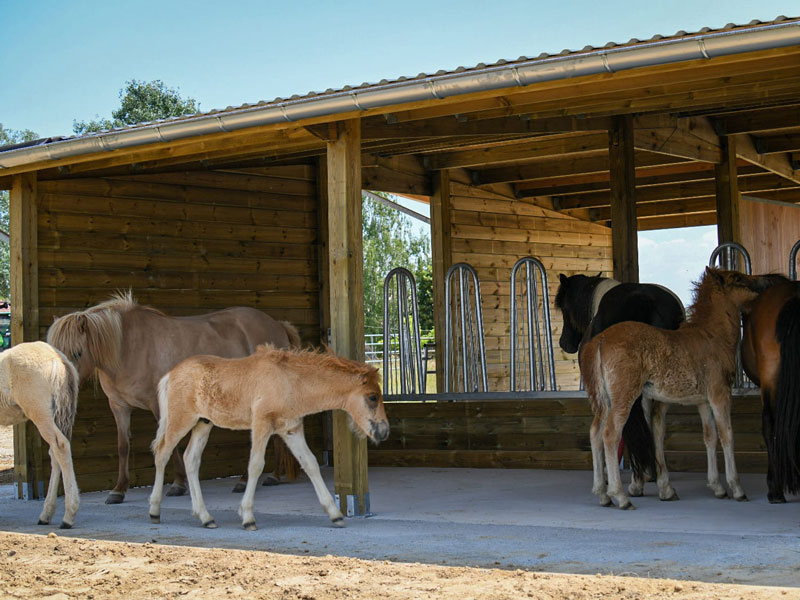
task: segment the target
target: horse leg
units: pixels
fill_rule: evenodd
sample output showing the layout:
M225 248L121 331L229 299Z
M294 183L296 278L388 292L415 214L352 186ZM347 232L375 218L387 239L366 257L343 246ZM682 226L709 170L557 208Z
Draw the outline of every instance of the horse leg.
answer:
M129 486L129 449L130 427L131 408L125 402L112 400L110 396L109 404L117 425L118 443L118 478L114 487L108 495L105 501L106 504L118 504L123 502L127 490Z
M599 500L601 506L613 506L613 503L606 492L606 484L604 470L604 459L602 443L602 429L605 424L605 409L600 409L595 413L590 430L590 439L592 452L593 468L593 482L592 493L598 496Z
M298 461L311 481L320 503L335 527L344 527L344 519L341 511L337 508L332 496L323 482L316 459L308 447L304 436L303 425L301 420L300 423L280 434L286 445Z
M217 526L213 518L208 512L201 491L199 476L199 471L202 454L213 426L210 422L201 420L194 426L189 443L185 451L184 456L188 486L190 491L192 506L192 514L200 519L204 528L216 528Z
M51 475L43 509L39 518L39 524L48 524L54 514L58 489L62 471L64 475L65 505L65 513L60 528L67 529L72 527L80 504L79 494L72 465L70 441L52 422L42 422L36 423L43 439L48 443L51 462Z
M772 390L764 383L762 383L762 432L767 450L768 462L767 478L768 488L768 501L773 504L782 503L786 502L784 494L784 482L776 468L775 453L774 417L772 409Z
M161 415L160 419L169 419L165 424L160 423L156 438L152 445L155 461L155 479L149 502L149 515L153 523L159 523L164 482L165 470L171 454L180 441L197 423L197 416L192 414L180 415L176 409L173 414Z
M603 439L608 480L607 494L617 500L619 508L624 510L635 508L624 491L620 475L619 464L617 460L619 443L622 436L622 429L627 419L627 410L623 411L620 406L615 407L612 402L603 432ZM631 404L625 404L628 408ZM635 400L637 394L632 398Z
M718 437L717 429L710 405L706 403L698 405L698 411L702 422L704 443L706 448L707 460L707 487L713 491L715 497L723 499L728 497L725 487L721 484L718 471L716 450Z
M652 413L652 431L654 440L656 460L656 474L660 500L665 501L672 501L679 500L679 496L671 485L669 479L669 473L666 464L664 446L666 422L666 414L669 406L663 402L656 402L655 410Z
M175 475L174 480L166 492L166 496L182 496L186 494L187 490L187 474L183 459L177 446L173 449L172 459Z
M239 511L243 526L246 530L253 531L257 529L253 512L255 492L259 477L263 471L265 463L265 455L267 443L272 432L271 423L255 421L251 430L251 449L248 467L248 479Z
M726 478L734 498L738 501L747 501L746 495L740 483L735 462L732 426L730 412L731 404L730 389L711 396L711 408L716 422L718 435L722 446L725 464Z
M52 447L49 451L51 466L51 473L43 508L38 521L38 525L45 525L49 524L55 511L56 505L57 492L61 476L61 470Z

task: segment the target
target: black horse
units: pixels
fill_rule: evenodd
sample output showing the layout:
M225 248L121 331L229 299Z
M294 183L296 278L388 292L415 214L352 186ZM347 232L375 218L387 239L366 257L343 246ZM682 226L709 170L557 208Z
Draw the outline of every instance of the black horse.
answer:
M625 321L638 321L665 329L677 329L685 317L684 307L676 295L664 287L653 284L620 283L612 279L596 276L575 275L570 277L560 274L560 283L554 304L562 313L564 322L559 344L566 353L576 353L581 344L614 324ZM642 405L642 398L638 397L632 409L629 418L623 429L623 440L629 451L634 480L629 491L633 495L641 495L647 472L656 473L656 451L653 436ZM674 495L665 499L678 499Z

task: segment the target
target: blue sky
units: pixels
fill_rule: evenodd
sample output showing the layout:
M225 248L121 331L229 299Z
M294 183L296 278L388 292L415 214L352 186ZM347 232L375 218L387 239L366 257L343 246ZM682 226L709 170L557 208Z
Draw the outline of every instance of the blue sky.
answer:
M4 77L0 90L0 123L11 129L30 129L43 136L71 135L73 121L108 116L118 105L118 93L128 79L161 80L199 101L202 111L346 85L506 59L629 40L698 29L800 14L798 0L756 2L740 0L604 1L460 1L408 0L401 2L240 0L229 4L202 0L121 2L117 0L0 0L0 65ZM658 245L644 245L641 250L658 252L664 234L642 236ZM684 230L677 239L695 239L698 235ZM647 262L642 259L642 279L654 279L644 269ZM690 276L698 277L702 264ZM683 254L698 255L695 248Z

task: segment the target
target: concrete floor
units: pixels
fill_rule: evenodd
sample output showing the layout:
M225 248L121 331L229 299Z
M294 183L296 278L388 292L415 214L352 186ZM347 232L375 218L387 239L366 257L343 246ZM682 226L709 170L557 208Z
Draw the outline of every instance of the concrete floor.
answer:
M569 573L606 573L765 585L800 586L800 497L782 506L767 503L764 475L743 475L743 483L752 501L744 503L715 499L705 487L703 474L673 473L673 483L681 498L680 502L659 502L654 484L648 484L645 497L634 499L635 511L601 508L590 492L591 473L582 471L374 468L370 470L371 505L374 517L347 519L346 529L331 528L306 478L276 487L259 487L256 498L257 532L242 531L236 510L241 497L230 492L233 479L202 482L206 503L220 528L206 531L190 513L189 497L165 498L160 526L151 524L146 510L150 488L133 488L122 505L105 506L105 493L84 493L75 529L56 533L79 537L208 547L241 548L304 555L342 555L370 559L507 568ZM42 504L15 500L12 485L0 486L0 530L43 534L55 528L35 525ZM332 468L322 472L332 489ZM60 523L61 503L54 522Z

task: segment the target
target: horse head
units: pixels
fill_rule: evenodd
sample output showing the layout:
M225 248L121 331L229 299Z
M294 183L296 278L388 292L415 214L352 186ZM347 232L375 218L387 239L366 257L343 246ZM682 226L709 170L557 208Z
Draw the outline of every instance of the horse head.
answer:
M775 276L765 275L747 275L737 271L722 270L710 267L706 267L703 279L712 281L729 300L739 309L750 303L762 292L775 283Z
M563 274L559 274L560 281L555 300L555 305L561 312L563 316L563 324L562 331L559 341L559 345L566 353L573 353L577 352L581 341L592 319L593 290L595 286L591 285L598 277L590 277L583 275L575 275L568 277Z
M355 387L348 396L345 407L351 418L351 427L357 435L365 435L376 444L387 439L389 434L389 423L385 411L382 394L379 382L379 374L377 369L369 365L353 363L358 366L357 382Z
M62 352L75 366L81 381L90 376L99 368L115 370L119 363L122 334L122 327L119 313L108 308L99 310L95 308L89 310L71 313L55 319L47 332L47 342Z

